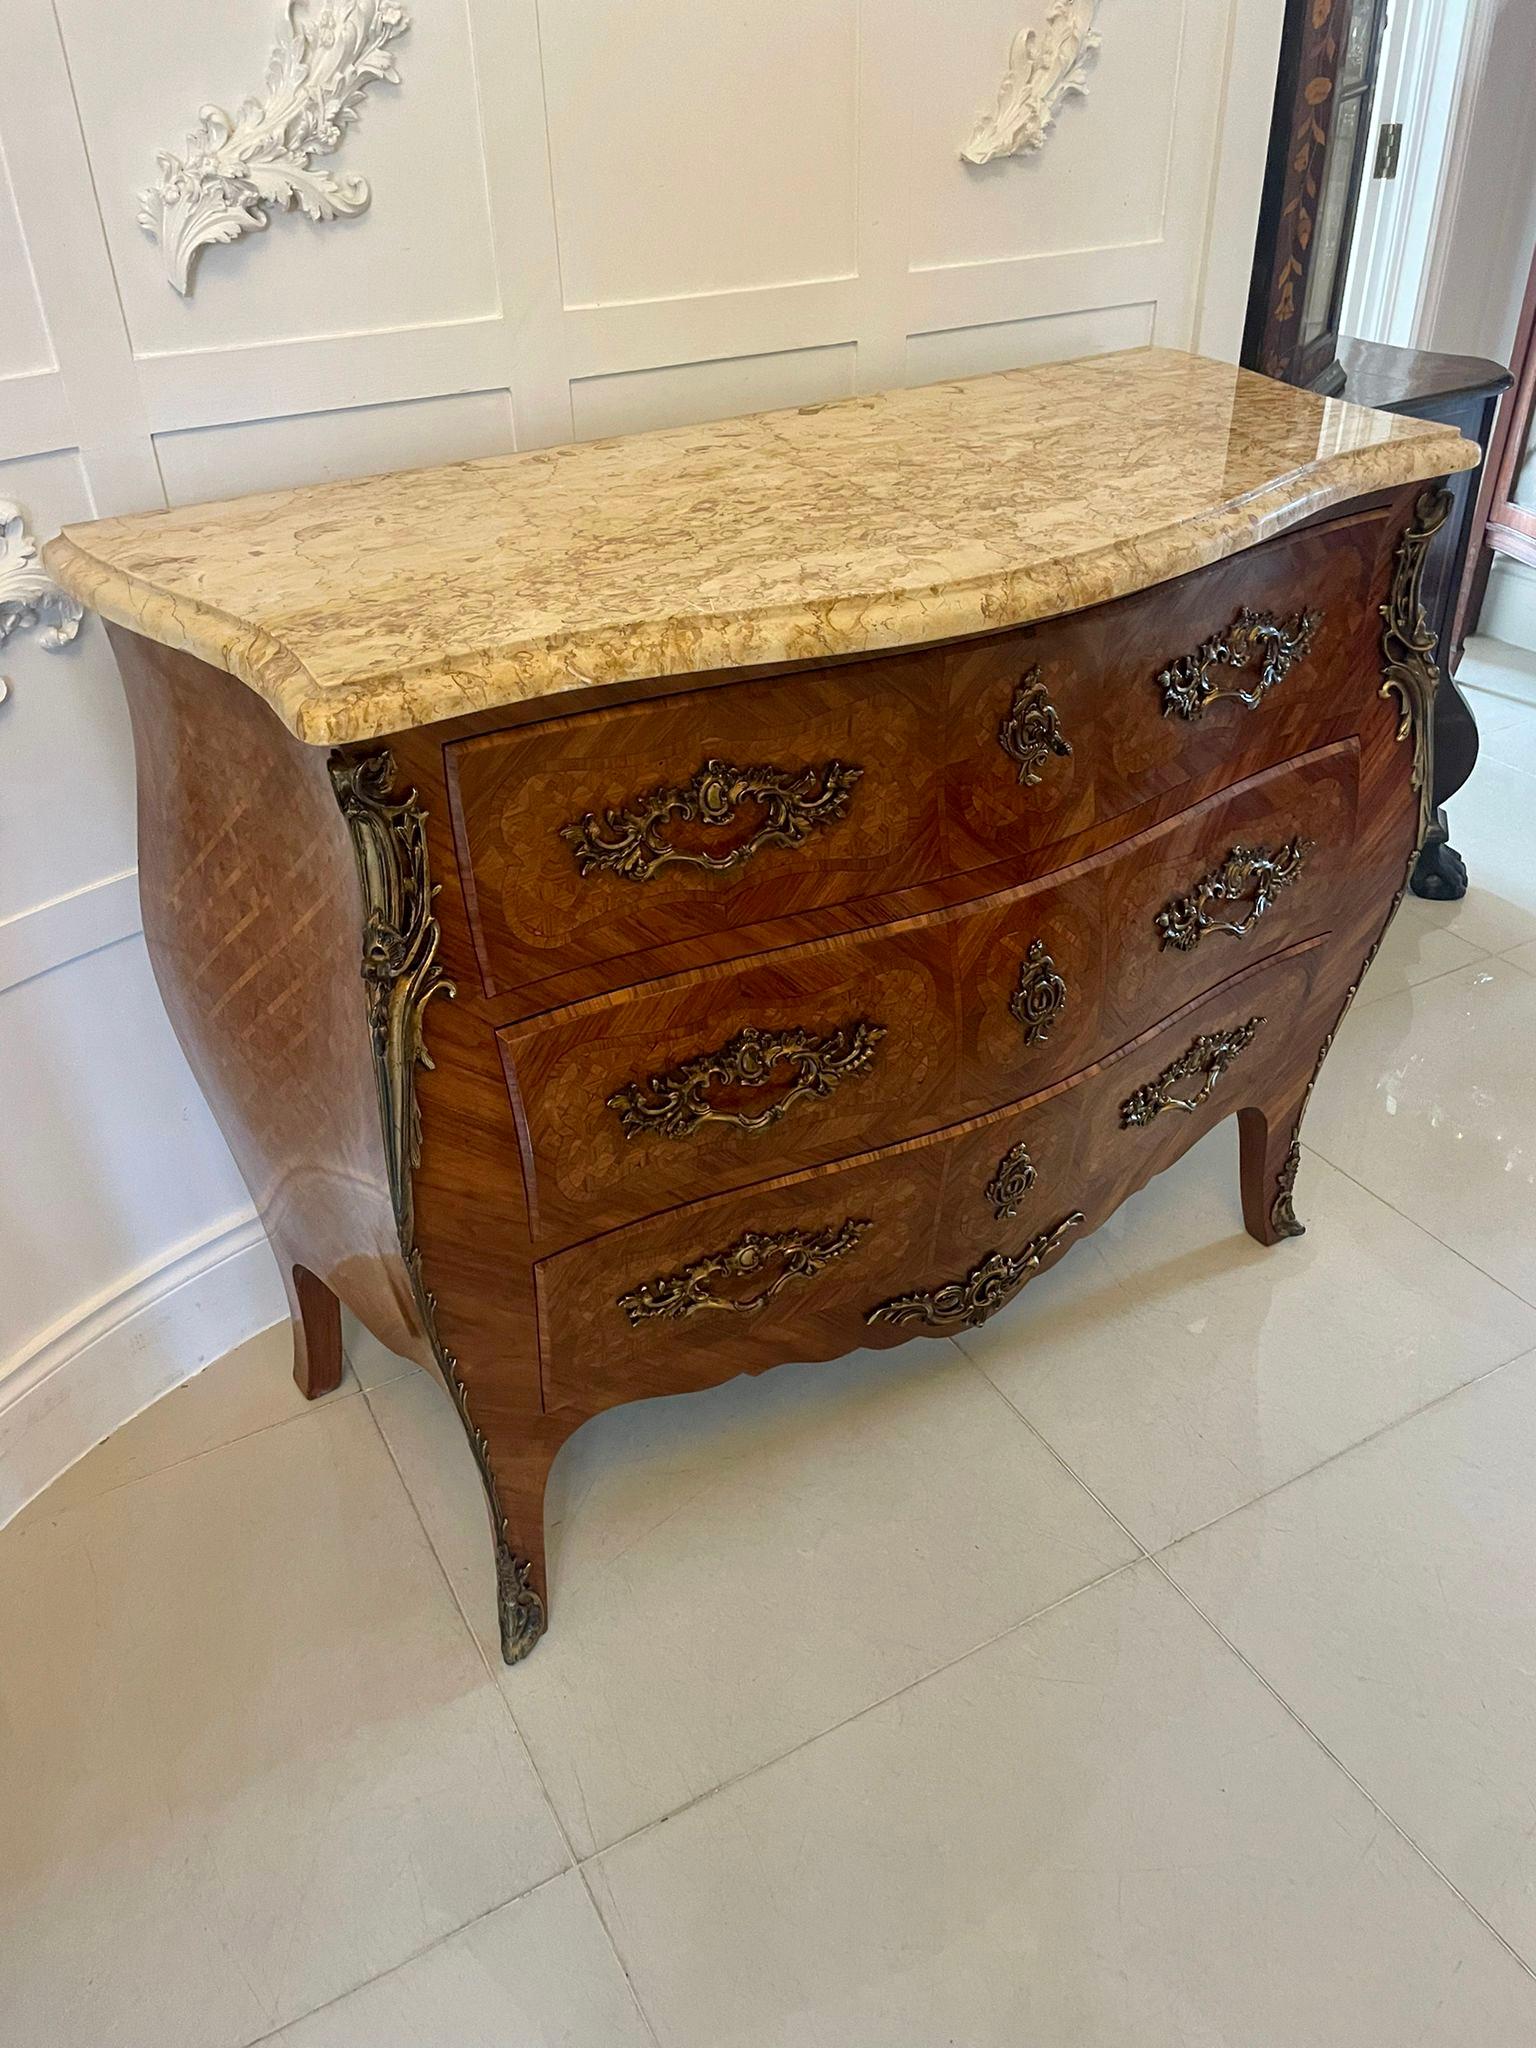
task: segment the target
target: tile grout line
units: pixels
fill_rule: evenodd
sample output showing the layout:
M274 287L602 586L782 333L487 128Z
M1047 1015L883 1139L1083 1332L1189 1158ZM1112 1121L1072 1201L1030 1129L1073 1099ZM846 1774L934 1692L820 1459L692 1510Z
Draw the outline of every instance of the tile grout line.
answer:
M310 1420L340 1407L346 1401L364 1392L356 1382L352 1387L338 1386L294 1414L277 1417L231 1435L112 1484L84 1498L66 1503L53 1512L57 1520L152 1479L158 1478L270 1431ZM143 1410L98 1441L57 1478L63 1479L97 1450L200 1375L163 1392ZM0 1535L14 1527L46 1497L47 1486L0 1528ZM213 1360L202 1371L214 1370L223 1359ZM39 1513L38 1524L51 1518Z
M1474 971L1483 962L1503 957L1485 949L1472 947L1472 943L1452 934L1474 951L1474 958L1427 974L1400 988L1383 986L1372 995L1368 975L1351 1007L1351 1015L1380 1002L1412 995L1454 974ZM1445 931L1448 927L1436 926L1434 930Z
M1407 1830L1386 1809L1275 1686L1164 1566L1161 1555L1152 1555L1146 1560L1205 1627L1219 1640L1348 1781L1378 1815L1528 1976L1536 1980L1536 1967L1527 1961L1457 1886Z
M579 1867L595 1862L723 1793L732 1789L884 1707L905 1694L986 1651L1055 1610L1150 1560L1141 1552L1136 1557L1109 1568L988 1637L898 1685L889 1692L853 1710L826 1727L809 1733L786 1749L749 1766L596 1849L580 1859Z
M1347 1168L1333 1160L1312 1141L1302 1140L1303 1154L1309 1151L1372 1198L1381 1202L1396 1215L1445 1249L1475 1272L1525 1307L1536 1308L1536 1302L1482 1266L1466 1252L1402 1208L1388 1196L1361 1180ZM1489 955L1488 959L1497 959L1501 956Z
M1431 1870L1446 1887L1505 1949L1528 1975L1536 1976L1536 1973L1380 1804L1369 1793L1301 1717L1212 1621L1208 1618L1163 1565L1159 1553L1152 1553L953 1338L949 1339L954 1350L978 1374L1009 1412L1046 1451L1053 1460L1085 1492L1129 1541L1137 1554L1130 1560L1110 1568L1085 1583L1016 1621L992 1636L921 1673L828 1726L806 1736L786 1749L720 1781L719 1783L585 1855L578 1855L548 1791L538 1765L519 1725L511 1702L472 1626L370 1403L366 1405L410 1501L417 1519L483 1664L489 1674L525 1753L564 1844L602 1928L635 2007L651 2039L661 2046L654 2025L633 1983L632 1977L587 1869L617 1849L625 1846L788 1759L815 1744L888 1705L906 1693L981 1653L1039 1619L1053 1610L1146 1563L1159 1573L1159 1575L1279 1703L1287 1715L1331 1760L1373 1809ZM1520 1363L1523 1359L1536 1358L1536 1350L1524 1351L1447 1391L1419 1408L1386 1424L1369 1436L1320 1461L1319 1464L1255 1498L1255 1500L1267 1498L1402 1424L1450 1399L1466 1388ZM1242 1512L1253 1501L1228 1511L1228 1515ZM501 1902L501 1905L516 1903L517 1897L527 1897L529 1892ZM451 1939L456 1930L440 1938L440 1941ZM1218 1522L1228 1518L1227 1514L1213 1519ZM1201 1529L1214 1526L1214 1522L1201 1525ZM487 1909L488 1912L500 1910L500 1905ZM250 2044L250 2048L259 2048L259 2043ZM1186 1532L1192 1536L1201 1530ZM362 1389L366 1401L368 1390ZM475 1921L464 1923L471 1927ZM1165 1551L1175 1546L1164 1546Z
M1059 1449L953 1337L950 1342L1024 1426L1135 1546L1140 1557L1155 1559L1188 1540L1269 1499L1411 1421L1419 1418L1486 1380L1536 1358L1536 1346L1523 1347L1389 1420L1312 1464L1155 1547L1145 1544ZM1524 1308L1536 1306L1475 1265L1473 1269ZM1424 1233L1460 1260L1463 1255L1425 1229ZM1363 1192L1391 1207L1384 1199L1356 1181ZM1420 1231L1425 1227L1405 1216L1401 1219ZM1334 1171L1344 1171L1323 1160Z
M591 1906L642 2025L657 2048L661 2045L653 2024L638 1995L627 1966L612 1937L577 1852L528 1740L521 1728L499 1672L493 1666L442 1557L388 1437L368 1397L369 1389L361 1388L370 1417L399 1480L426 1543L476 1653L510 1725L570 1862L556 1877L575 1873ZM533 1886L528 1893L517 1894L486 1911L495 1911L526 1897L542 1886Z
M744 1782L749 1778L795 1754L800 1750L897 1698L914 1686L921 1684L986 1649L1058 1607L1101 1584L1144 1559L1148 1554L1130 1532L1105 1507L1104 1512L1120 1527L1137 1552L1134 1557L1107 1568L1090 1579L1025 1614L992 1635L959 1651L952 1657L937 1663L863 1706L856 1708L826 1727L812 1732L783 1750L766 1757L682 1802L677 1806L584 1855L577 1853L548 1793L529 1744L516 1720L515 1710L504 1686L468 1617L416 1505L409 1486L389 1444L387 1434L374 1416L374 1420L421 1525L463 1620L471 1635L482 1662L492 1679L517 1733L562 1835L573 1857L573 1867L578 1869L654 1827L662 1825L722 1791ZM980 1371L949 1338L957 1354L975 1371ZM1030 1434L1045 1444L1024 1418L1018 1417ZM1077 1484L1097 1500L1070 1469L1064 1467ZM1052 1446L1045 1446L1057 1463L1062 1463Z
M568 1856L571 1870L580 1862L560 1814L556 1808L501 1683L437 1545L393 1447L364 1392L371 1421L394 1470L444 1586L481 1665L511 1726ZM527 1894L515 1894L501 1904L512 1903L514 1899Z
M1520 1351L1383 1424L1365 1436L1320 1459L1314 1464L1173 1538L1156 1549L1143 1552L1154 1562L1179 1546L1268 1500L1426 1415L1490 1379L1525 1364L1536 1363L1536 1346Z
M572 1871L560 1871L511 1899L492 1904L454 1928L444 1932L384 1969L349 1986L271 2029L240 2044L240 2048L258 2048L280 2038L285 2032L342 2003L374 1984L383 1982L513 1904L519 1904L570 1875Z
M1037 1428L1012 1399L956 1341L955 1346L972 1370L978 1374L992 1392L1081 1490L1088 1495L1134 1547L1138 1561L1153 1555L1122 1519L1043 1433Z

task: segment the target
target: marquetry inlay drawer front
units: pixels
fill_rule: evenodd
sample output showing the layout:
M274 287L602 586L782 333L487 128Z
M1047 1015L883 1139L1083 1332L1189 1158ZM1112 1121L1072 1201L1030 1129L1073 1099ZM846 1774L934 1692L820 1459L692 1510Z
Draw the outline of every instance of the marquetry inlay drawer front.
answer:
M788 1360L831 1357L860 1345L892 1344L924 1328L939 1333L975 1326L1018 1292L1211 1123L1261 1096L1266 1060L1285 1055L1323 949L1311 942L1243 973L1043 1099L826 1168L679 1208L545 1259L536 1269L546 1406L683 1390Z
M447 750L456 830L482 970L490 988L518 988L585 965L718 934L725 952L740 951L735 930L919 882L944 867L938 837L942 767L942 652L923 652L770 681L728 685L473 738Z
M534 1239L548 1250L689 1200L848 1157L1010 1103L1082 1069L1231 973L1327 927L1354 836L1359 753L1351 739L1260 776L1066 872L942 913L592 1000L503 1030L499 1037L521 1145Z
M645 986L502 1030L499 1041L523 1151L531 1222L536 1240L551 1247L709 1193L856 1154L913 1128L943 1122L954 1081L952 948L946 927L921 922L864 940L817 942L709 974Z
M1371 670L1381 626L1373 597L1384 530L1380 514L1356 515L1328 528L1274 542L1161 587L1064 619L956 648L950 656L951 768L946 790L949 844L958 867L1068 836L1184 784L1216 775L1229 782L1300 753L1324 738L1341 712L1352 720L1362 707L1358 678ZM1013 700L1036 702L1035 741L1030 757L1039 785L1023 790L996 775L999 706ZM1049 700L1051 733L1040 728L1038 703ZM1071 747L1064 756L1046 739Z
M450 792L472 931L488 990L513 990L670 948L658 971L754 952L761 927L796 917L792 938L834 932L850 918L837 907L939 881L1061 842L1193 781L1231 781L1315 745L1343 714L1355 717L1379 621L1368 599L1382 529L1377 515L1360 515L1064 621L933 650L703 690L464 739L447 748Z

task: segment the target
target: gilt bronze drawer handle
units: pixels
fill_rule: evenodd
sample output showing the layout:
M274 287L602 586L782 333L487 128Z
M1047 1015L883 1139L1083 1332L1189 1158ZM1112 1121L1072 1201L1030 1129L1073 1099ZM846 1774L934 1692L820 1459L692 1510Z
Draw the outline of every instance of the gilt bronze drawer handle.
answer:
M1186 720L1198 720L1212 702L1231 697L1250 709L1257 707L1269 691L1281 682L1309 649L1323 615L1320 611L1298 612L1285 620L1244 607L1232 625L1166 667L1158 677L1164 716L1175 713ZM1259 672L1251 688L1220 686L1214 672L1224 668L1244 673L1257 667Z
M1135 1091L1121 1106L1121 1126L1126 1129L1150 1126L1163 1112L1174 1110L1193 1114L1208 1098L1226 1070L1251 1041L1265 1018L1257 1015L1244 1024L1222 1032L1197 1036L1187 1051L1163 1070L1156 1080ZM1199 1078L1201 1084L1193 1095L1183 1096L1172 1093L1177 1086Z
M1032 1238L1017 1256L993 1250L962 1279L935 1289L899 1296L866 1312L865 1322L900 1324L916 1322L937 1326L977 1327L1013 1299L1073 1230L1084 1222L1083 1212L1072 1212L1053 1228Z
M644 882L672 861L720 873L741 866L768 845L799 846L813 832L844 817L863 769L834 760L822 766L791 770L762 766L743 768L710 759L686 785L658 788L627 809L605 811L601 823L593 813L560 828L560 836L572 848L580 874L611 873ZM725 853L693 851L668 845L662 834L671 822L696 822L709 827L728 827L746 805L761 806L764 822L746 839Z
M832 1262L854 1250L871 1223L867 1220L852 1220L811 1233L793 1229L776 1233L749 1231L724 1251L705 1255L679 1271L638 1285L617 1299L632 1326L653 1318L684 1319L709 1309L749 1315L761 1309L794 1280L812 1278ZM716 1296L710 1289L716 1279L754 1279L775 1259L783 1261L776 1275L756 1293L742 1298Z
M1016 687L1012 704L999 729L999 739L1005 753L1018 764L1018 782L1025 787L1036 786L1041 780L1040 769L1052 755L1069 758L1074 750L1061 731L1059 717L1036 666L1027 671Z
M1199 880L1189 894L1172 900L1155 918L1164 948L1192 952L1206 932L1219 932L1241 938L1268 911L1277 893L1298 879L1312 844L1296 835L1276 853L1266 848L1233 847L1219 865ZM1211 915L1213 907L1249 901L1248 914L1232 922Z
M607 1106L617 1113L627 1139L647 1132L674 1139L688 1138L707 1122L727 1123L757 1133L782 1119L795 1104L810 1096L826 1098L844 1081L866 1072L874 1060L877 1043L885 1036L885 1027L863 1020L820 1037L800 1027L774 1032L748 1026L717 1050L701 1054L643 1083L632 1081L607 1098ZM762 1087L774 1081L780 1065L791 1068L796 1078L787 1092L755 1114L712 1107L707 1094L716 1086Z
M1026 1045L1033 1046L1045 1042L1067 1003L1066 986L1042 940L1037 938L1030 945L1021 972L1019 984L1009 1003L1010 1012L1021 1024Z
M1009 1220L1017 1216L1020 1203L1037 1182L1038 1171L1024 1142L1019 1142L1003 1155L985 1192L997 1220Z

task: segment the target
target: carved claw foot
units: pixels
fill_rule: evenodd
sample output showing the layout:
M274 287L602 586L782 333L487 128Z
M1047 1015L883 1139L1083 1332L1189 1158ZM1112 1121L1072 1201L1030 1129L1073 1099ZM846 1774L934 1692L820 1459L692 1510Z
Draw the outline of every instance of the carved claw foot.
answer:
M1423 899L1437 901L1458 901L1466 895L1468 887L1467 869L1461 856L1431 828L1414 868L1410 886L1414 894Z

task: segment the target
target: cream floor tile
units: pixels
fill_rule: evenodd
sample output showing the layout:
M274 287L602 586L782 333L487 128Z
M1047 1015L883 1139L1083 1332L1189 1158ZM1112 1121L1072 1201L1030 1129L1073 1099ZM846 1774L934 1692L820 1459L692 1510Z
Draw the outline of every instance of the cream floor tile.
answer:
M552 1552L552 1629L533 1657L503 1676L507 1699L578 1852L602 1846L803 1741L1125 1561L1135 1548L951 1345L923 1344L736 1381L706 1395L641 1404L600 1416L567 1445L552 1474L546 1516ZM372 1395L381 1428L490 1650L491 1582L483 1509L447 1398L402 1381Z
M1506 705L1496 712L1486 731L1481 724L1482 706L1492 701L1496 706L1499 701L1482 698L1478 704L1481 743L1479 761L1493 763L1528 775L1536 775L1536 707Z
M269 2048L652 2048L654 2039L637 2008L580 1877L573 1872L494 1912L419 1957L270 2038Z
M1457 677L1463 693L1477 723L1481 750L1492 735L1510 727L1517 727L1536 714L1536 705L1528 704L1510 696L1494 684L1485 687L1469 686L1463 677Z
M1465 787L1447 807L1450 842L1465 860L1469 874L1469 893L1458 902L1435 903L1416 899L1418 914L1484 951L1501 952L1536 937L1536 786L1536 778L1484 753Z
M1501 958L1529 973L1536 974L1536 940L1511 950Z
M0 2033L23 2048L226 2048L270 2032L554 1874L569 1861L499 1692L466 1632L364 1402L352 1398L214 1449L0 1539L0 1800L4 1845L0 1860Z
M1310 1153L1296 1192L1307 1235L1266 1250L1243 1233L1238 1193L1236 1122L1224 1123L990 1323L956 1340L1146 1548L1155 1549L1277 1486L1456 1386L1536 1346L1536 1311Z
M1536 2035L1536 1985L1148 1563L1106 1581L782 1761L611 1850L587 1868L616 1944L664 2048L1325 2048L1512 2048Z
M1355 1001L1369 1003L1470 965L1484 957L1484 950L1450 929L1432 913L1441 908L1409 895L1404 898Z
M358 1384L368 1389L422 1370L413 1361L402 1358L390 1351L348 1311L343 1311L343 1343L348 1365Z
M1536 709L1536 653L1483 635L1470 635L1467 640L1462 663L1456 674L1457 683L1465 691L1491 695L1504 702Z
M314 1406L299 1391L293 1379L291 1326L284 1321L246 1341L170 1392L95 1447L32 1502L9 1526L18 1527L49 1518L120 1486L220 1445L311 1411ZM338 1390L322 1399L333 1403L357 1392L357 1380L347 1371Z
M1536 1443L1535 1356L1470 1388L1169 1552L1167 1568L1395 1820L1525 1957L1536 1963Z
M1305 1126L1305 1143L1505 1285L1536 1301L1536 978L1504 961L1489 957L1476 966L1351 1012L1321 1072Z

